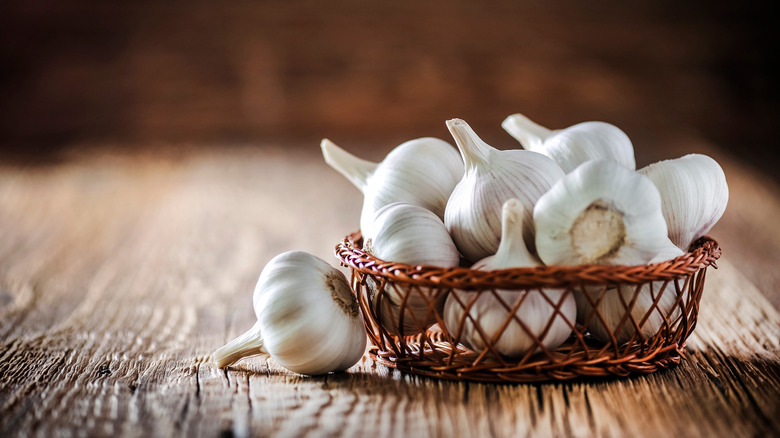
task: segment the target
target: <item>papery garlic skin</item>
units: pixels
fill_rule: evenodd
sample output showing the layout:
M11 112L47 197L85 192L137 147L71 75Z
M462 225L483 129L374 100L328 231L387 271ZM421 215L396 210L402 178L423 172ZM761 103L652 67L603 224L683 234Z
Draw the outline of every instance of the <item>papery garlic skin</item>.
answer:
M535 123L522 114L515 114L508 117L503 121L502 126L507 132L520 142L525 149L541 153L551 158L562 168L564 172L569 173L582 164L591 160L605 159L615 161L633 170L636 168L633 145L628 136L619 128L609 123L593 121L579 123L564 129L556 130L551 130Z
M323 156L327 164L349 179L364 195L360 221L360 230L366 230L377 210L394 202L404 202L424 207L442 218L447 201L456 184L463 178L463 164L457 151L450 143L436 138L427 137L408 141L396 147L379 164L355 157L327 139L322 139L321 146Z
M367 252L382 260L403 263L413 265L432 265L442 267L453 267L459 265L460 255L442 220L431 211L415 205L397 202L383 207L377 211L364 239L364 246Z
M316 375L345 370L355 364L365 354L366 336L363 320L355 297L343 273L316 256L300 251L290 251L275 256L262 270L253 294L253 303L257 321L249 331L226 344L212 354L219 368L223 368L243 358L260 354L268 354L282 367L299 374Z
M638 171L652 180L661 194L663 215L667 223L669 237L680 249L687 251L693 241L704 235L711 229L724 213L728 203L729 191L724 172L719 164L713 158L700 154L690 154L680 158L653 163Z
M596 160L585 163L559 181L537 201L533 214L536 231L536 250L541 260L548 265L607 264L611 265L624 264L630 265L646 263L662 250L667 234L666 223L662 215L660 195L654 184L646 177L613 161Z
M481 352L491 343L496 352L506 357L519 357L531 350L540 349L533 337L539 338L544 347L551 350L563 343L571 334L576 316L576 305L574 296L565 290L553 289L540 289L529 291L496 290L494 294L488 291L481 292L456 290L447 298L444 309L444 321L449 334L474 351ZM496 254L477 262L471 269L491 270L538 266L542 263L526 249L522 235L524 211L522 203L516 199L510 199L502 206L502 239ZM527 326L528 331L514 319L503 329L510 312L500 301L505 302L511 308L522 299L522 303L513 314ZM560 313L556 313L554 306L542 294L556 305L560 304ZM466 311L462 305L470 306L467 314L474 320L464 316ZM475 322L480 326L481 332L477 328Z
M441 219L432 212L419 206L403 203L393 203L378 210L369 229L369 236L365 239L364 248L366 252L382 260L414 265L429 265L441 267L453 267L459 265L460 255ZM373 305L381 314L382 326L393 336L407 336L416 334L436 323L436 314L430 311L429 302L434 302L434 309L441 314L446 296L441 290L428 288L419 288L415 291L411 291L405 286L387 283L382 302L377 292L377 285L372 281L367 283L369 298ZM408 293L405 305L406 311L401 312L401 304ZM399 322L402 317L403 333L399 328Z
M533 252L534 240L531 213L537 200L565 175L558 165L549 158L539 153L521 150L498 150L483 142L465 121L458 119L447 120L447 126L454 138L460 151L465 167L463 178L455 187L447 203L444 221L458 248L466 259L472 262L496 253L501 236L501 210L503 203L509 199L516 198L521 202L526 212L526 217L523 234L526 243Z
M678 299L673 280L667 284L656 307L643 323L642 322L658 297L665 281L657 281L639 286L633 285L620 285L616 287L590 287L574 293L577 305L578 322L586 325L592 336L603 342L612 342L612 334L618 344L623 344L634 336L636 328L629 318L620 323L629 308L631 308L631 314L637 324L641 324L640 341L645 340L654 335L664 326L665 317L670 327L679 316L687 296L687 290L683 291L683 295L680 304L676 304ZM673 259L685 253L666 238L664 249L649 263L658 263ZM591 300L595 301L602 297L597 306L599 312L604 319L604 323L595 315L590 316L594 307L585 295L589 295ZM636 300L631 306L637 287L641 287Z

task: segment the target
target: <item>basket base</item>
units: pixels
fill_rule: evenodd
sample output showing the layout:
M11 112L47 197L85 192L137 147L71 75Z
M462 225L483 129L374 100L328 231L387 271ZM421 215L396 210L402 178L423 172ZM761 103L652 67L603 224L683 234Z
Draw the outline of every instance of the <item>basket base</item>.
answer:
M401 351L406 351L410 354L401 358L391 349L383 349L373 344L368 351L372 359L384 366L397 369L404 373L454 381L467 381L493 383L526 383L569 380L579 378L609 378L652 373L678 365L684 356L685 346L670 345L663 348L645 351L639 346L628 350L612 347L615 353L609 354L606 346L595 344L587 350L583 350L577 342L571 341L558 348L555 353L561 359L551 361L541 353L530 357L526 362L510 363L483 358L479 360L477 354L460 345L453 351L449 342L445 340L442 332L434 331L426 336L420 335L399 341L397 347ZM567 351L568 346L577 352ZM473 365L477 360L479 364Z

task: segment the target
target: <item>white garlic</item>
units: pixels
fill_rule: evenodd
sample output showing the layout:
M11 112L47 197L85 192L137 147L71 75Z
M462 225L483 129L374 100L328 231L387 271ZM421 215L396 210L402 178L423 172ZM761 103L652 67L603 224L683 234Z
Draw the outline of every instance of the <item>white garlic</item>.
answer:
M536 231L536 251L546 265L613 264L645 264L662 250L667 234L666 223L661 212L661 201L659 193L654 184L646 177L613 161L598 160L585 163L559 181L537 201L533 214Z
M379 164L358 158L339 147L326 138L321 141L321 148L326 163L343 175L363 193L364 197L360 221L361 231L366 229L377 210L393 202L405 202L420 206L430 210L442 219L447 201L453 189L463 176L463 164L456 149L449 143L439 139L427 137L405 142L393 149Z
M591 335L602 342L611 342L613 334L618 345L630 340L636 334L636 327L627 314L630 308L630 314L640 329L641 340L651 337L667 324L671 327L680 314L681 306L685 305L687 290L683 291L683 297L678 304L678 295L673 281L668 283L664 289L664 281L657 281L642 285L620 285L616 287L588 287L583 291L575 291L577 306L578 322L586 326ZM649 263L660 263L685 254L667 238L664 247ZM596 303L599 314L603 317L603 321L594 314L592 302ZM653 307L657 299L658 303Z
M550 157L568 174L581 164L591 160L606 159L615 161L633 170L636 166L633 146L628 136L617 127L609 123L592 121L576 124L562 130L551 130L539 125L521 114L514 114L505 119L502 126L507 132L520 142L525 149L541 153Z
M530 350L539 348L533 338L538 338L546 349L554 349L566 340L572 332L576 316L576 305L573 295L564 290L556 289L538 289L527 291L513 291L503 290L476 292L472 291L454 290L447 299L444 310L445 326L451 335L472 350L479 352L491 343L497 353L510 357L521 356ZM502 207L502 239L496 254L488 257L475 264L471 269L490 270L537 266L541 264L527 249L522 236L524 211L522 203L516 199L510 199ZM510 310L522 300L514 313ZM468 310L468 317L464 317L465 305ZM506 324L509 317L516 319ZM556 313L555 305L560 309Z
M661 194L663 214L666 220L670 239L682 250L687 251L692 242L707 233L723 214L728 202L729 192L724 172L718 163L710 157L700 154L690 154L680 158L662 161L648 165L638 171L652 180Z
M365 328L358 304L343 273L316 256L300 251L290 251L275 256L262 270L253 295L254 310L258 319L255 325L249 330L215 351L213 356L219 368L223 368L245 357L268 354L280 365L291 371L303 374L315 375L344 370L355 364L365 352L366 340Z
M364 243L365 251L382 260L414 265L429 265L443 267L453 267L459 265L460 255L440 218L430 211L421 207L404 203L393 203L382 208L376 212L369 234ZM385 283L385 295L381 296L377 294L377 285L371 280L368 284L368 293L374 309L378 309L383 327L391 334L397 336L407 336L419 333L436 323L436 314L431 309L441 314L446 296L441 290L420 287L413 291L402 285ZM399 322L403 327L403 333L399 328ZM402 303L405 307L403 313L401 309ZM434 303L433 308L428 303Z
M495 253L499 245L501 234L501 207L506 200L517 197L527 211L523 234L526 243L533 253L534 240L531 214L536 200L565 175L553 160L539 153L521 150L498 150L483 142L465 121L459 119L447 120L447 126L454 138L461 153L465 167L463 178L454 189L447 203L444 221L458 248L466 259L473 262Z
M441 219L429 210L415 205L397 202L383 207L376 212L364 242L365 249L374 256L383 260L413 265L432 265L442 267L453 267L459 264L460 255Z

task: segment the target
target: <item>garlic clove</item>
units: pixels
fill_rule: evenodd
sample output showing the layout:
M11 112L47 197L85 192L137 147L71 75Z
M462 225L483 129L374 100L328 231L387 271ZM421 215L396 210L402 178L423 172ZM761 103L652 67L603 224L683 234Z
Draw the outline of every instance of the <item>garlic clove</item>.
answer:
M563 178L537 201L533 215L536 231L536 249L541 260L548 265L611 264L645 264L662 249L667 234L666 223L661 212L661 200L657 189L648 178L615 162L606 160L588 161Z
M441 219L432 212L419 206L403 203L393 203L378 210L369 229L369 235L364 241L364 251L382 260L414 265L430 265L444 267L453 267L459 265L460 255ZM441 315L446 295L441 290L426 288L417 288L413 290L406 286L385 284L385 295L378 294L378 284L368 281L368 295L374 309L379 309L381 324L390 334L397 336L408 336L422 332L436 322L436 313ZM402 320L403 331L398 327Z
M640 340L644 340L654 335L667 324L671 327L681 314L681 305L684 305L687 295L687 289L679 303L674 283L670 282L664 287L664 280L638 286L630 285L620 285L616 287L588 287L583 291L574 291L577 307L578 322L585 325L592 336L603 342L612 342L613 336L619 346L635 336L637 326L640 327ZM680 256L685 253L667 238L664 242L664 248L648 263L660 263ZM596 307L603 320L593 313L593 303L596 303ZM629 311L633 321L626 316Z
M507 357L519 357L531 350L538 350L537 338L546 349L555 349L570 336L576 316L576 304L573 295L564 290L554 289L541 289L530 291L511 291L501 290L480 292L456 290L447 298L444 309L444 321L449 334L471 349L478 352L491 345L496 352ZM502 233L501 242L495 255L489 256L475 264L471 269L490 270L537 266L541 263L528 251L523 238L524 207L518 199L509 199L502 207Z
M591 160L605 159L615 161L633 170L636 168L633 145L628 136L616 126L604 122L592 121L576 124L562 130L550 130L532 121L522 114L515 114L508 117L503 121L502 126L507 132L520 142L525 149L541 153L550 157L568 174L581 164Z
M447 203L444 221L458 248L467 260L476 261L494 253L498 248L501 235L501 207L507 199L517 198L525 209L525 216L523 235L526 243L533 253L534 242L531 212L536 202L552 185L564 176L563 171L550 158L535 152L520 150L498 150L483 142L465 121L458 119L447 120L447 126L454 138L461 153L465 167L463 178L455 187Z
M463 164L457 151L450 143L434 138L426 137L405 142L395 148L378 164L355 157L325 138L321 143L321 147L325 162L346 177L363 193L364 197L360 221L361 230L365 230L378 209L394 202L405 202L420 206L430 210L442 219L447 201L453 189L463 176Z
M661 194L663 215L667 223L669 236L676 245L683 250L688 250L691 243L709 231L724 213L728 202L729 192L724 172L718 163L710 157L700 154L690 154L680 158L662 161L644 167L638 171L652 180Z
M363 320L355 297L343 273L316 256L300 251L289 251L276 256L263 268L253 295L253 303L257 321L251 329L214 352L213 356L218 367L223 368L243 358L259 354L268 354L281 366L296 373L314 375L344 370L357 363L365 351L366 337Z

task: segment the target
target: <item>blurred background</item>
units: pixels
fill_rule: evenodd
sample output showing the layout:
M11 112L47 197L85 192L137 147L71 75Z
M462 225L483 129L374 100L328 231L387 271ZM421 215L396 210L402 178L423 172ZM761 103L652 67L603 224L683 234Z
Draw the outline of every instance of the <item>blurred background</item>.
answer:
M777 178L778 143L772 132L778 121L777 17L758 2L680 1L490 1L363 2L354 0L225 2L144 1L128 2L31 0L3 2L0 8L0 146L3 155L29 160L55 160L64 150L81 145L127 149L174 145L178 147L285 144L318 149L319 140L326 136L352 150L366 148L365 156L379 157L401 141L425 135L450 139L443 122L456 116L467 120L484 139L498 148L516 147L515 141L501 130L500 121L518 111L553 129L588 120L604 120L620 126L634 140L638 164L691 152L690 138L701 139Z

